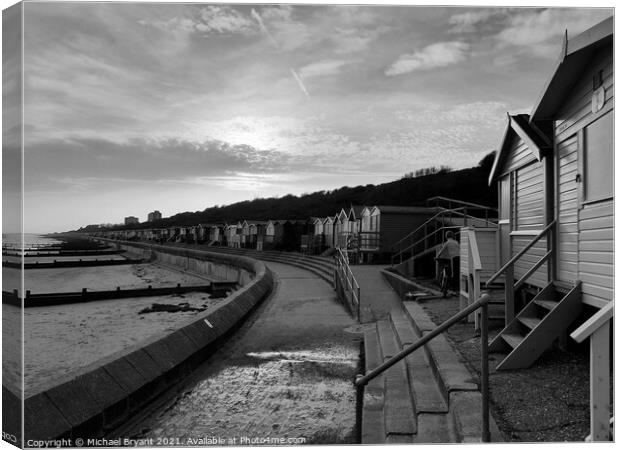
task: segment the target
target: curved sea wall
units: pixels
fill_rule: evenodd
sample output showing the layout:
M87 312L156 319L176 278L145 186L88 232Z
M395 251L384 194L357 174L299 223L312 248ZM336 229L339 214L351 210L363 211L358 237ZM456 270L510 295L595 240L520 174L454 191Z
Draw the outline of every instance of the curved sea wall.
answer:
M239 256L229 255L213 252L212 253L180 247L171 247L135 242L137 243L117 243L118 248L124 250L133 258L140 258L179 268L191 272L209 277L215 277L223 280L236 282L241 286L245 286L254 276L252 269L246 266L238 260Z
M69 438L75 446L75 440L92 438L101 437L122 423L164 391L188 374L218 348L251 311L273 290L274 277L263 263L247 257L165 246L123 242L119 245L129 250L169 264L184 262L180 267L207 274L209 270L220 271L215 276L235 277L241 287L216 307L200 313L179 326L177 331L157 334L141 342L55 380L53 386L25 399L24 444L28 447L36 446L43 440Z

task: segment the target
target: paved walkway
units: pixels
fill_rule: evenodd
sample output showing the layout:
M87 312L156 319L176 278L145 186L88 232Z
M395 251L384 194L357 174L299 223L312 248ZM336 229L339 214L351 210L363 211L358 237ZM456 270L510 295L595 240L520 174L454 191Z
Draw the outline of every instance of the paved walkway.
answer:
M356 325L343 306L337 302L333 289L324 281L308 271L287 265L267 262L267 266L276 274L278 282L274 293L252 315L235 335L191 376L183 392L158 410L134 425L122 435L144 438L179 438L177 445L200 444L187 439L210 437L225 439L227 444L248 444L241 438L305 438L305 443L355 443L357 438L356 421L356 390L352 382L358 372L361 334L356 333Z
M360 286L361 292L361 323L373 322L382 318L388 315L393 308L402 311L402 303L397 294L382 275L381 270L388 267L383 265L352 265L351 269Z

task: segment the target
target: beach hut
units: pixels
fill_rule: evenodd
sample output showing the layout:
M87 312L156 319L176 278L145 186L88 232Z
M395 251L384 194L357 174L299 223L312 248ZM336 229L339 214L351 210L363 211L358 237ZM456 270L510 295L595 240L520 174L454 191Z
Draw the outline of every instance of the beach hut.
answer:
M246 246L253 249L262 249L264 244L265 229L267 225L267 221L249 221L248 231L248 235L246 239Z
M387 260L393 252L395 244L424 223L436 213L436 209L427 207L402 206L380 205L378 206L364 208L361 214L360 230L358 239L361 253L361 260L367 262L381 260Z
M325 218L323 222L324 245L328 248L334 248L334 222L335 218L330 216Z
M559 337L561 343L569 331L577 341L591 339L592 440L609 440L609 373L610 367L609 336L613 305L613 17L569 40L565 39L558 62L531 114L509 116L507 127L490 175L490 181L498 180L500 220L498 235L498 251L506 286L506 326L491 344L491 351L504 351L508 353L497 369L511 369L528 366ZM585 323L573 331L575 320Z
M266 225L264 243L265 241L265 248L276 248L281 246L283 236L284 228L284 223L287 221L282 219L278 219L276 220L269 220Z
M335 217L334 226L334 247L345 249L347 246L348 239L350 234L349 215L347 211L343 208Z
M312 236L310 243L310 249L311 253L315 254L319 254L324 251L326 247L325 243L324 224L324 218L315 217L310 220L312 220L311 229L312 227L311 233L309 230L309 235Z

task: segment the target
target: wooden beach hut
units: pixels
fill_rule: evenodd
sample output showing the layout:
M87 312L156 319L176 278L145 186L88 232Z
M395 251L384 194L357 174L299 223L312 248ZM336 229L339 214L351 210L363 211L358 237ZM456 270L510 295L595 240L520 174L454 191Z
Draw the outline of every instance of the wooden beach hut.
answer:
M502 268L496 273L505 275L506 291L506 327L491 344L491 351L504 351L508 353L497 369L512 369L528 366L557 339L564 340L569 331L576 341L591 340L591 424L593 440L609 440L610 327L613 314L613 118L614 110L613 57L613 18L609 18L574 38L564 40L559 60L531 114L509 116L506 131L490 175L490 181L498 179L500 219L497 248ZM572 329L586 320L576 331ZM524 300L521 304L515 298Z
M327 248L334 248L334 222L335 218L330 216L325 218L323 222L323 226L324 242Z

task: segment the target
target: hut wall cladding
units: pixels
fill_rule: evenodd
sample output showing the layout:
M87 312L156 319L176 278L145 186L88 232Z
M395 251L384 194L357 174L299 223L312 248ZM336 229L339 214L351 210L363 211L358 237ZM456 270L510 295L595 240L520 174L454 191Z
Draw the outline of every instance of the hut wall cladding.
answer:
M578 279L582 281L583 302L599 306L613 299L613 250L614 246L613 233L613 198L591 203L582 203L580 188L575 178L580 169L579 158L583 155L578 134L587 126L613 109L614 96L613 67L613 56L610 48L602 48L592 59L583 75L572 90L556 116L556 120L554 124L557 159L559 219L560 223L559 244L559 252L561 256L558 266L558 278L567 281ZM602 85L605 90L605 103L603 109L596 113L592 113L593 77L602 70Z
M536 157L522 139L518 138L515 138L509 152L503 165L502 175L509 173L534 161L536 161Z
M480 274L481 280L483 282L489 279L499 268L498 261L497 238L498 240L497 230L492 228L477 228L473 229L475 235L477 244L482 267ZM468 233L461 233L460 248L460 273L466 276L469 272L469 258L464 256L469 254L469 237Z
M514 183L512 199L512 226L515 231L532 231L532 235L511 235L511 255L515 255L523 249L535 236L540 230L544 229L544 185L543 162L537 160L535 156L526 144L519 138L515 138L504 166L504 173L512 171ZM542 238L516 262L514 268L515 278L519 280L547 251L547 245L546 238ZM528 283L538 287L543 287L548 284L547 263L545 263L528 279Z
M578 189L576 179L578 171L578 142L575 134L557 145L557 165L556 169L557 177L557 197L558 201L557 222L558 240L556 278L560 281L574 285L578 276Z

